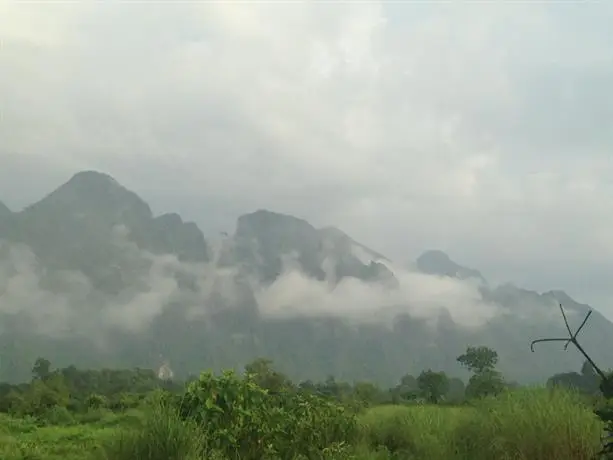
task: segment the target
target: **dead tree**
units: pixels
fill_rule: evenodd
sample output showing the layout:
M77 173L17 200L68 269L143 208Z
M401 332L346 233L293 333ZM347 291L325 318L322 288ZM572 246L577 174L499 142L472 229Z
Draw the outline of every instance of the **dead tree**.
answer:
M568 345L572 343L577 349L586 359L601 378L603 382L609 379L606 375L596 364L586 352L577 340L577 336L585 325L592 313L592 309L588 311L583 321L577 330L573 333L569 325L563 306L559 303L560 310L562 314L566 328L569 334L569 337L555 338L545 338L532 341L530 346L533 353L535 343L550 342L565 342L564 348L565 352L568 348Z
M538 339L531 342L531 351L534 352L534 344L544 342L565 342L564 350L568 350L568 345L572 343L586 359L601 378L600 389L604 397L608 399L613 398L613 376L607 376L595 363L578 342L577 336L586 323L592 313L592 309L588 311L583 321L577 330L573 333L570 328L565 312L561 304L560 308L569 337L559 338L548 338ZM604 458L613 458L613 411L606 407L594 411L597 416L605 423L605 429L606 435L601 438L603 445L600 455Z

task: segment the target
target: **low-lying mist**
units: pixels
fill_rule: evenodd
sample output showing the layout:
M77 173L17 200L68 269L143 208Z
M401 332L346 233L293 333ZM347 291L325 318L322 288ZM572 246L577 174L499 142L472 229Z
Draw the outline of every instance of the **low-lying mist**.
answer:
M501 313L503 307L484 301L476 282L453 279L404 270L392 270L399 284L394 289L383 283L363 281L357 278L347 277L332 285L326 281L319 281L308 277L296 269L283 272L271 285L259 289L256 294L261 314L279 317L306 316L318 317L325 316L333 316L367 322L389 322L396 314L405 313L424 319L437 320L440 314L446 311L457 325L468 327L479 327L489 320Z
M74 336L86 337L100 344L104 343L105 334L115 328L136 334L146 330L167 309L179 304L187 308L179 310L203 321L207 321L214 297L223 299L225 308L240 308L245 298L239 294L248 286L262 316L279 319L295 317L338 317L353 321L389 323L399 312L435 322L445 310L457 325L469 328L479 327L503 311L502 307L485 301L476 283L441 277L389 267L398 281L394 289L383 283L346 277L337 282L315 280L305 275L292 263L286 263L283 271L272 284L262 285L251 278L238 282L239 268L219 268L216 257L209 263L184 263L172 255L155 255L142 249L128 240L126 229L120 227L115 230L113 245L121 251L124 265L111 267L124 284L120 291L110 294L94 286L94 282L81 271L50 269L44 266L27 245L0 242L0 313L26 319L36 333L59 338Z

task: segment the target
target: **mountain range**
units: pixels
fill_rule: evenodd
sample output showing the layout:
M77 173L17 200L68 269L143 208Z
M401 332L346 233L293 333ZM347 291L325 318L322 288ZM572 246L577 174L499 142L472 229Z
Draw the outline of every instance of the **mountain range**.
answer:
M0 380L18 381L29 377L33 360L42 355L58 366L101 367L156 367L167 361L176 375L184 377L206 368L239 368L260 355L272 359L278 368L296 379L324 379L329 375L348 380L369 380L392 385L404 375L430 368L465 377L455 358L470 345L489 345L499 353L501 371L509 378L523 383L542 382L553 374L580 368L582 359L576 351L545 343L532 354L529 345L532 339L566 335L557 304L563 303L571 322L579 324L590 307L577 302L561 291L539 293L508 284L492 287L479 271L458 264L440 250L425 251L409 269L358 242L336 227L316 228L303 219L265 210L239 216L234 234L207 239L196 225L173 213L154 216L147 202L106 174L85 170L36 203L16 213L0 202ZM595 310L582 335L582 343L599 365L613 366L613 359L605 351L613 336L613 324Z

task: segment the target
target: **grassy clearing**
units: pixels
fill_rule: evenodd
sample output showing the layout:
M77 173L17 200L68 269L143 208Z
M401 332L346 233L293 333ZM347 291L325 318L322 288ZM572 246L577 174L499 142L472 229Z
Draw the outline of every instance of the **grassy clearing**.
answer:
M141 427L121 431L115 438L103 444L97 456L99 460L133 460L137 459L158 460L196 460L204 458L205 440L196 424L182 421L174 408L158 400L149 410Z
M552 460L585 460L594 458L600 448L600 438L603 426L583 399L571 392L558 390L554 391L540 388L524 388L500 395L494 399L482 401L477 408L474 416L469 418L456 433L463 455L474 460L498 459L503 460L529 460L533 459Z
M80 460L87 458L84 454L95 452L104 440L113 438L116 434L116 428L91 425L57 426L39 427L32 420L14 419L3 416L0 420L0 459L6 460Z
M505 393L494 398L484 400L472 406L458 407L432 406L377 406L359 415L359 440L351 450L351 456L328 457L333 460L352 458L356 460L426 459L431 460L585 460L593 458L598 450L602 426L589 407L575 394L565 391L527 388ZM189 460L217 458L206 447L206 442L195 425L181 421L172 409L158 402L147 411L115 415L103 412L89 414L91 421L74 425L39 427L31 420L0 417L0 460Z
M573 460L592 459L599 450L602 425L582 399L571 392L536 388L502 393L497 398L486 399L471 407L451 408L440 406L385 406L373 408L361 417L362 445L359 449L362 459L393 458L485 460ZM375 457L371 452L378 452Z
M454 455L454 434L460 424L464 422L474 415L474 409L423 405L425 406L382 406L371 409L361 416L359 421L361 436L361 444L358 449L362 458L392 458L449 459ZM372 452L378 452L377 457L370 457Z
M33 419L13 418L0 413L0 460L79 460L88 459L98 451L103 444L110 443L126 430L132 428L136 429L145 422L145 415L140 411L132 410L122 414L115 414L109 411L99 410L88 413L76 418L63 416L60 423L47 426L42 426Z

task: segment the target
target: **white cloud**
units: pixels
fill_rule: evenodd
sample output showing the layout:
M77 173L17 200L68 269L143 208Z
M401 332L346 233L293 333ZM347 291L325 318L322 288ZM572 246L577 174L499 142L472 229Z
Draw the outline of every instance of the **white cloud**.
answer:
M345 278L336 286L309 278L297 271L288 271L281 276L271 285L258 292L256 296L263 314L283 318L296 316L311 317L338 317L360 322L388 322L390 325L398 314L409 314L414 317L431 320L435 325L440 314L447 311L456 324L463 327L473 328L482 326L488 321L504 312L501 306L484 301L476 285L470 282L424 274L403 270L395 273L399 283L398 289L390 289L381 284L367 283L354 278Z
M153 255L128 241L125 228L116 227L113 240L124 252L125 259L141 266L143 261L149 263L133 283L114 295L96 289L89 278L79 271L47 271L28 246L0 242L0 313L19 316L29 321L38 333L53 337L80 337L89 339L102 348L108 343L108 332L117 329L135 334L145 331L169 308L185 307L175 313L186 312L188 319L207 319L207 315L218 308L235 308L242 304L244 287L236 282L237 268L219 268L212 264L181 263L173 255ZM316 281L301 273L292 256L288 253L283 272L275 282L268 286L259 285L253 280L249 281L259 310L264 317L282 318L295 317L336 317L357 322L374 322L391 324L398 314L405 313L437 323L440 314L446 311L458 325L470 328L479 327L505 310L500 306L484 301L475 283L394 269L399 286L391 289L383 283L371 283L347 277L334 287L327 281ZM195 290L182 288L176 279L177 274L189 275L194 282ZM119 267L122 278L134 274L125 266ZM221 295L223 305L214 300L215 295Z

